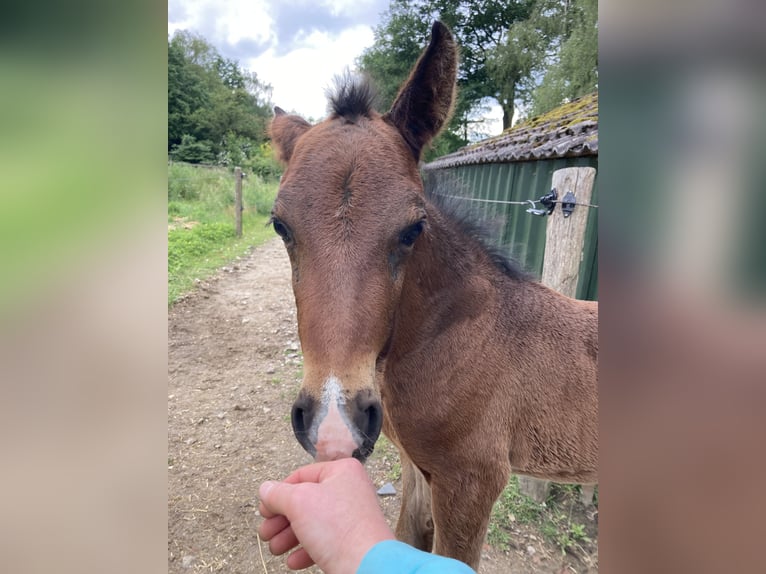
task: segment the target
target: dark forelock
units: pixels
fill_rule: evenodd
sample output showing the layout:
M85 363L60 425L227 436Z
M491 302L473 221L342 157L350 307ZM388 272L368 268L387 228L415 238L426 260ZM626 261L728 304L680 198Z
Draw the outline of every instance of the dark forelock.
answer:
M374 111L377 98L377 93L368 77L346 73L335 77L333 88L327 91L328 103L328 110L331 115L352 121L356 121L360 117L370 117L371 112Z

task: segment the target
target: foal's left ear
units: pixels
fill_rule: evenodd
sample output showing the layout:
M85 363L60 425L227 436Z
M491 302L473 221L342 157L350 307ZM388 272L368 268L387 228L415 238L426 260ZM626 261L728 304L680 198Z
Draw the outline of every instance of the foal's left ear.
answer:
M433 23L430 43L419 59L399 93L391 109L384 117L398 129L408 144L416 160L419 160L422 149L437 135L450 118L455 97L458 60L458 48L449 29L439 21Z
M276 149L279 160L284 164L288 163L293 153L297 140L307 131L312 127L310 123L296 115L290 115L280 108L274 107L275 116L270 125L269 132L272 142Z

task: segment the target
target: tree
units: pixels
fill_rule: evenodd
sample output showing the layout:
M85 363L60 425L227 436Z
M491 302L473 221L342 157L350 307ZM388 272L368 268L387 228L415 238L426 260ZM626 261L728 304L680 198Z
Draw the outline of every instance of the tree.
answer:
M168 151L174 146L180 145L184 134L191 134L196 131L191 115L197 110L206 107L210 98L202 76L202 69L193 65L187 58L181 43L174 39L168 46Z
M181 161L191 163L210 163L215 160L210 146L206 143L196 141L193 135L184 134L180 144L174 145L170 155L177 161Z
M465 144L481 132L481 109L491 98L499 103L503 111L503 129L510 127L516 108L536 115L597 89L597 0L392 0L375 32L375 43L358 59L357 66L372 77L381 92L381 107L389 106L419 54L428 35L431 22L439 18L452 29L461 48L461 62L458 74L459 91L452 122L434 145L434 150L425 157L433 157L435 153L447 153Z
M174 157L184 156L189 161L208 161L209 157L217 158L223 163L234 161L241 163L251 157L251 152L267 139L267 126L271 116L271 87L260 81L254 72L242 69L236 61L222 57L215 48L201 36L180 30L168 42L168 151L174 150Z
M514 87L516 93L512 96L523 107L531 110L532 115L542 114L566 101L594 91L597 85L597 0L536 0L528 19L515 22L509 29L505 40L488 59L487 65L490 72L509 88Z
M532 115L539 115L544 113L566 101L571 101L598 88L598 9L597 0L573 0L566 23L568 27L568 35L563 34L557 59L548 68L539 87L535 90L532 100Z
M486 61L503 42L512 23L527 19L533 6L533 0L466 0L457 2L453 0L392 0L387 11L383 15L381 24L374 30L375 42L359 59L358 67L369 74L376 83L381 93L382 107L389 106L421 51L433 21L439 19L449 26L461 47L461 59L458 75L459 90L452 122L441 139L435 142L435 147L442 146L446 149L465 144L473 130L472 110L482 105L486 98L493 98L502 106L504 127L509 127L513 115L515 90L507 84L511 77L492 73L486 65Z

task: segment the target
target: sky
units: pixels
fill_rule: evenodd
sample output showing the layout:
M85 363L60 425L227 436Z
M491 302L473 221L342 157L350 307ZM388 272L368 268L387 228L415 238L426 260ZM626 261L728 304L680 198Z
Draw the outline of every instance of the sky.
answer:
M331 85L333 77L355 67L355 60L374 42L373 30L388 7L390 0L168 0L168 32L171 36L177 30L189 30L201 34L225 57L237 60L241 67L254 71L260 79L273 87L272 102L287 111L298 113L308 119L319 120L326 115L325 89Z
M237 60L241 66L255 72L261 80L273 86L272 102L284 109L318 120L326 115L325 88L331 85L333 77L348 68L353 70L355 59L373 43L373 29L388 6L388 0L168 0L168 31L171 36L175 30L184 29L198 32L214 45L223 56Z

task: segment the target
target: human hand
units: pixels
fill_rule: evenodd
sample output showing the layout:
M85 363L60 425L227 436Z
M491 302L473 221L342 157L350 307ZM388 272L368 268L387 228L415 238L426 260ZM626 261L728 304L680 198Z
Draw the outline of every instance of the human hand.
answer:
M281 482L264 481L259 490L260 500L259 511L266 519L258 529L259 535L268 542L271 553L279 556L301 544L287 559L287 566L296 570L316 564L327 574L354 574L366 553L377 543L394 537L379 507L374 488L361 463L354 459L350 458L331 462L317 463L298 469Z

